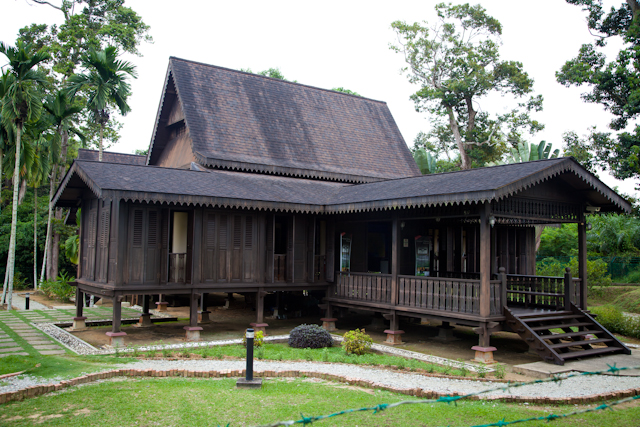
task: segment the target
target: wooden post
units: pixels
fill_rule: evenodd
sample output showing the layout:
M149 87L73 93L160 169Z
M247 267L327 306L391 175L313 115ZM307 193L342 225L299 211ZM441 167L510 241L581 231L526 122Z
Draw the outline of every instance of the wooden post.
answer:
M391 272L392 276L391 281L391 304L396 306L397 302L398 280L399 246L398 242L399 236L398 230L399 222L397 216L395 216L392 221L392 257L391 261L392 263Z
M490 257L491 251L491 228L489 223L490 211L490 204L486 201L480 209L480 293L479 297L480 307L479 313L481 317L486 317L490 316L490 283L491 261Z
M143 294L143 314L149 314L150 308L150 295L145 294L144 296Z
M572 279L571 269L568 266L565 270L564 281L564 309L567 311L571 311L571 299L574 292L573 280Z
M256 312L257 314L256 323L263 323L264 321L264 299L265 293L261 287L257 293L256 300Z
M499 277L501 281L501 299L500 303L503 310L504 312L504 308L508 306L507 295L507 280L506 271L504 267L500 267L499 270Z
M575 302L581 309L586 310L587 308L587 287L588 283L587 272L587 250L586 227L585 221L578 223L578 270L577 274L580 279L580 300Z
M114 295L113 302L113 308L112 331L113 333L117 333L121 332L121 313L122 313L121 309L122 295Z
M193 327L197 327L198 323L198 317L197 313L199 304L199 295L195 293L191 292L190 305L190 326Z
M78 285L76 283L76 317L78 318L83 317L84 295L84 294L80 289Z

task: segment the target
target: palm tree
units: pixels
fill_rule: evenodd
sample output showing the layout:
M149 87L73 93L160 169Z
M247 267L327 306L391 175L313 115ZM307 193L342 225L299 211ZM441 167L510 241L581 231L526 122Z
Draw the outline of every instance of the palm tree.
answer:
M110 106L116 106L122 115L126 115L131 110L126 101L131 92L130 86L127 82L127 75L137 79L135 68L131 63L117 59L118 53L116 47L109 46L102 50L98 51L91 49L82 61L83 67L87 69L88 74L77 74L70 77L68 81L68 93L72 96L85 88L88 92L87 106L95 123L100 126L99 154L99 161L102 161L104 128L110 117Z
M19 41L15 47L9 47L0 41L0 51L9 59L9 66L6 91L2 100L2 119L5 126L15 126L16 135L15 154L15 162L13 178L12 220L7 267L8 273L3 293L8 293L8 304L7 309L11 311L15 259L17 208L19 184L21 135L25 122L36 119L42 111L41 97L37 86L46 84L45 76L33 69L36 65L48 59L49 55L42 51L37 52L32 54L32 46Z
M51 167L47 229L45 243L45 249L42 268L39 283L43 283L47 262L57 264L57 260L52 259L53 246L51 236L51 227L53 206L51 204L54 192L65 171L68 146L69 134L74 133L84 142L85 136L73 126L73 118L82 111L82 107L77 105L72 105L71 100L67 96L65 92L61 90L46 99L44 107L51 122L55 128L55 132L51 141L53 150L49 150L49 158Z

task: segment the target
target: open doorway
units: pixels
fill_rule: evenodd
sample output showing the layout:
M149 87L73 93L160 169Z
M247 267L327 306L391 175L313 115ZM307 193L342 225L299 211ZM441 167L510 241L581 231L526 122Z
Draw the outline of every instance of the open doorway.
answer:
M174 283L190 283L191 279L191 248L192 232L191 234L192 225L190 212L184 211L171 211L171 223L169 249L169 276L168 281Z

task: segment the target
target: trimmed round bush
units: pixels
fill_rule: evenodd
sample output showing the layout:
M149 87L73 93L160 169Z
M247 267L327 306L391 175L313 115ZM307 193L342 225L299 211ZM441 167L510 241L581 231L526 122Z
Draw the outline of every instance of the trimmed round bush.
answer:
M319 326L314 324L303 324L291 330L288 343L290 347L299 348L320 348L331 347L333 344L333 340L330 334Z

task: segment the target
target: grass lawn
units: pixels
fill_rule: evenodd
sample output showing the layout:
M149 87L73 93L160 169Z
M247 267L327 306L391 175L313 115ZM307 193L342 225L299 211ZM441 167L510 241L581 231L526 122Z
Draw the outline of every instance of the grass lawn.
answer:
M10 373L25 371L25 374L45 378L52 378L57 377L68 378L72 378L80 376L84 373L90 373L109 369L109 365L118 363L125 363L134 359L126 358L119 358L100 356L50 356L34 355L24 356L10 355L0 359L0 375Z
M40 423L55 426L111 425L120 426L160 425L164 426L201 425L223 425L237 426L265 424L279 421L300 419L300 414L307 416L326 415L343 409L369 407L379 404L407 400L407 396L312 379L266 380L261 390L235 389L235 379L192 379L172 378L162 379L128 378L80 386L61 392L19 402L13 402L0 406L0 424L4 426L29 426ZM405 405L375 414L370 412L345 415L313 423L324 426L413 426L432 425L465 426L535 417L566 413L582 408L573 406L556 406L532 407L528 405L493 402L479 402L465 401L456 405L438 404ZM554 425L571 426L636 425L640 415L640 402L613 410L575 416L568 419L555 421ZM528 422L521 425L539 425L541 422Z
M609 287L597 288L592 292L590 292L588 296L588 306L597 306L609 304L612 304L622 311L640 314L640 286L607 286Z
M254 349L254 357L259 360L298 360L365 365L376 365L400 368L422 369L427 372L458 376L478 376L463 367L444 366L417 360L383 354L369 353L361 356L349 355L339 346L321 349L301 349L289 347L288 344L279 344L265 343L262 347ZM134 348L134 352L122 353L132 357L166 357L221 359L230 357L244 359L246 355L246 348L241 345L227 345L223 346L202 347L200 348L166 349L141 352Z

